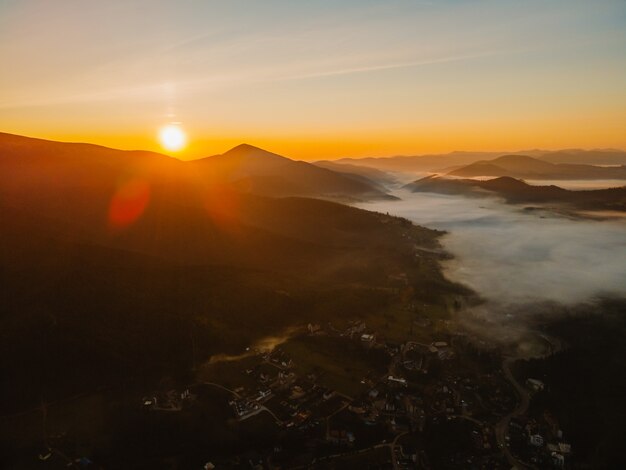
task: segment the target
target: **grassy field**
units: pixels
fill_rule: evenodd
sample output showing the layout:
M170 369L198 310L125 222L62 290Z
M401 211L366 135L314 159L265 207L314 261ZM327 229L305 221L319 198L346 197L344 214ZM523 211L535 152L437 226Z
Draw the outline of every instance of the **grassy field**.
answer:
M324 336L309 337L302 336L294 338L283 345L282 349L293 359L295 372L301 375L312 373L316 375L320 384L349 396L355 396L366 390L367 386L360 382L366 377L382 375L385 371L389 359L385 352L378 350L366 348L356 340L352 341L346 338L340 338Z
M368 332L375 332L379 338L394 342L417 341L426 343L432 341L437 335L445 331L442 321L451 318L448 308L444 305L437 304L433 305L427 305L411 308L408 303L399 302L376 314L369 314L363 317L366 324Z

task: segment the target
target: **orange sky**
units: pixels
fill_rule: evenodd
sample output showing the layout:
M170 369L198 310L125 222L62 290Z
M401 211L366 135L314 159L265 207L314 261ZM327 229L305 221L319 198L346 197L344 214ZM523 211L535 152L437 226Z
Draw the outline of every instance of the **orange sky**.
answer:
M5 65L0 76L0 131L58 140L85 141L121 148L139 148L163 151L156 137L160 126L179 121L188 135L189 147L173 155L186 159L221 153L244 141L293 158L309 159L445 152L455 150L515 150L533 148L626 148L626 3L618 0L580 1L574 0L534 1L492 0L423 2L404 0L384 2L324 0L308 4L283 0L218 2L189 0L181 3L142 0L101 2L13 0L0 4L0 62Z

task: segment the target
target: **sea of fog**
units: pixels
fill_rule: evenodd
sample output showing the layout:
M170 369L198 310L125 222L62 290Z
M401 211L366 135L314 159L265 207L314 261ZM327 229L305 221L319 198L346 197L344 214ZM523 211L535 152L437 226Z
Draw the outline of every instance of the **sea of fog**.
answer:
M566 305L581 303L605 295L626 296L626 219L605 221L576 219L544 211L524 211L522 206L508 205L494 198L467 198L462 196L427 193L414 193L404 190L399 190L394 193L400 200L358 204L362 208L405 217L422 226L444 230L449 233L441 239L445 249L455 256L454 260L446 263L444 268L447 278L470 287L500 311L504 308L519 314L525 305L555 302Z

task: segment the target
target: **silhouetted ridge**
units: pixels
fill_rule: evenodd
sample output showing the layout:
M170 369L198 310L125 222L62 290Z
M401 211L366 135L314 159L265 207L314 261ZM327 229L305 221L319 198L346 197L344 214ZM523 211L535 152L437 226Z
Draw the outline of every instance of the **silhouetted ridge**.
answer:
M253 158L277 160L283 161L291 159L249 144L244 143L234 147L218 157L228 158ZM208 158L214 158L213 156Z
M583 164L552 163L528 156L522 155L506 155L487 161L478 161L469 165L454 169L446 174L457 177L504 176L529 179L626 179L626 166L614 167L606 167Z
M248 144L241 144L222 154L209 157L191 162L200 172L204 172L207 178L219 178L234 183L241 189L247 188L251 193L273 196L307 196L331 198L343 200L381 198L389 197L377 183L347 172L340 172L317 166L307 162L292 160L288 158Z
M534 186L512 177L500 177L489 180L464 179L430 176L415 181L404 187L414 192L429 192L445 194L458 194L478 197L487 195L491 192L501 196L511 203L540 203L544 202L561 203L582 209L593 210L603 210L626 211L626 186L606 189L575 191L565 189L554 185Z
M223 154L186 162L159 153L144 151L126 151L83 143L64 143L0 133L0 171L7 175L6 187L33 183L35 178L47 180L47 184L56 183L60 192L79 184L90 187L114 186L134 173L145 180L173 181L190 172L206 184L232 184L238 191L270 196L301 196L329 198L344 201L388 197L383 189L374 182L354 175L316 166L306 162L296 161L246 143L236 146Z
M496 189L496 188L507 189L516 189L527 188L531 186L521 180L506 176L504 176L483 182L483 187L491 188Z

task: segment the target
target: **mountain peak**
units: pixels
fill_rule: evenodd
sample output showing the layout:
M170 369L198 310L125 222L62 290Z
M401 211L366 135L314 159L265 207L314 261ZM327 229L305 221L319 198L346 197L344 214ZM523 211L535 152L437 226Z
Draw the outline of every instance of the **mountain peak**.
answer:
M290 160L288 158L252 145L246 143L242 143L234 147L221 155L221 157L232 158L254 159L272 160L277 162L280 161Z
M242 143L234 147L227 152L226 153L234 151L264 151L264 150L258 147L251 145L247 143Z

